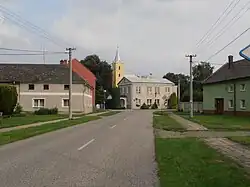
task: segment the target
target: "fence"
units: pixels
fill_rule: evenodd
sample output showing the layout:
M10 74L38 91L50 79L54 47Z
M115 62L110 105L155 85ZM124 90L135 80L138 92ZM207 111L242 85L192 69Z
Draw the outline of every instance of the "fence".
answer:
M193 108L195 112L202 112L203 110L203 103L201 102L194 102L193 104ZM180 109L184 111L185 112L191 111L190 110L190 103L188 102L181 102L180 105Z

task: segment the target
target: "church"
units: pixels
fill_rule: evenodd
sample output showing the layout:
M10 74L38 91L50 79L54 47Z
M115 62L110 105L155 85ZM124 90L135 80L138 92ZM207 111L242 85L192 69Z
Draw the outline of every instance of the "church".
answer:
M120 87L120 103L122 108L131 109L139 109L144 103L149 106L151 106L155 103L159 106L157 107L162 109L167 107L168 99L172 93L177 93L177 86L172 82L166 79L153 77L152 74L142 76L138 75L129 74L125 74L125 67L123 62L121 61L119 51L119 47L117 47L116 54L114 60L112 64L113 73L113 77L112 81L113 83L113 87Z

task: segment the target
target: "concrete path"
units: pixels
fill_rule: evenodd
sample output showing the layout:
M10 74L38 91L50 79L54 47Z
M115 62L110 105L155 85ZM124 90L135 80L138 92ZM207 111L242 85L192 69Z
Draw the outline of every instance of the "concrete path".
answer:
M53 120L42 122L41 122L30 124L18 126L8 128L4 128L0 129L0 133L2 132L6 132L14 130L22 129L32 127L38 126L51 123L56 123L61 121L65 121L69 119L68 118L65 118L61 119ZM99 112L101 113L97 113L87 114L87 116L96 116L107 112ZM80 118L80 116L76 116L76 117L73 118L76 119Z
M208 129L199 124L192 122L174 114L169 115L178 122L189 130L193 131L194 130L198 131L196 132L187 132L186 134L187 136L196 137L202 138L206 144L222 153L223 154L231 158L239 163L239 164L248 169L249 170L246 170L250 172L250 150L248 147L240 145L240 144L223 137L230 136L249 136L249 132L223 132L207 131ZM173 135L173 133L171 136L171 131L168 137L165 133L165 138L176 136L176 138L182 138L185 137L180 135L179 137L178 137L178 133ZM162 135L159 132L158 133L158 135ZM195 135L196 136L192 136L190 135Z
M154 138L152 126L152 111L138 111L130 112L126 111L121 113L90 122L84 125L74 126L21 141L10 144L0 147L0 186L7 187L39 187L43 186L50 187L142 187L154 187L156 182L157 177L154 148Z

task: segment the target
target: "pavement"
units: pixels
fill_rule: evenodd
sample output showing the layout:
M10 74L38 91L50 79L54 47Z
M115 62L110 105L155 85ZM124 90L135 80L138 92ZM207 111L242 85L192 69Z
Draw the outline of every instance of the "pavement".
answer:
M85 124L63 129L10 144L0 147L0 186L7 187L102 187L154 187L157 182L157 167L155 162L154 143L154 138L152 124L152 111L124 111L124 112Z

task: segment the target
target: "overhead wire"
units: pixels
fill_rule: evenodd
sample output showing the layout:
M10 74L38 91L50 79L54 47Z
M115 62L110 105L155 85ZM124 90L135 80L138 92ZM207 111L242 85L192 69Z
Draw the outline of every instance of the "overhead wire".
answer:
M249 6L246 10L245 7L250 4L250 1L248 1L236 14L220 31L207 43L206 48L211 46L226 32L240 19L249 11L250 7ZM241 15L240 13L245 9L245 10ZM202 52L205 50L201 50L198 52Z
M66 53L64 52L57 52L53 51L39 50L34 50L24 49L10 48L6 48L0 47L0 50L9 51L13 51L28 52L40 52L47 53L45 52L54 53Z
M197 45L196 43L197 49L208 37L209 39L209 37L218 24L222 22L232 11L241 0L232 0L230 3L219 17L216 21L211 27L205 34L197 43ZM233 5L233 7L229 10L229 8ZM235 2L237 2L234 5L233 4Z

